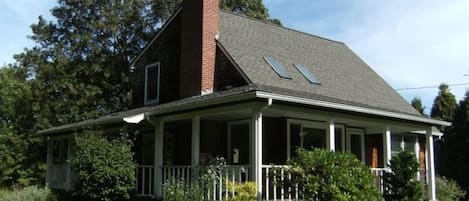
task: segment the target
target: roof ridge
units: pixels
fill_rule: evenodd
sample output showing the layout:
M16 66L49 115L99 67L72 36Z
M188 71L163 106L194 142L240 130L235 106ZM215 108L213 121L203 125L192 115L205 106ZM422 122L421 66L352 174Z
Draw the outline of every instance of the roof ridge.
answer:
M237 14L229 11L221 10L220 11L220 12L231 15L244 18L249 20L258 22L262 23L275 27L287 30L288 31L296 32L301 34L316 38L324 40L345 45L345 43L343 42L327 38L309 33L302 31L297 30L292 28L287 27L272 23L267 21L244 15Z

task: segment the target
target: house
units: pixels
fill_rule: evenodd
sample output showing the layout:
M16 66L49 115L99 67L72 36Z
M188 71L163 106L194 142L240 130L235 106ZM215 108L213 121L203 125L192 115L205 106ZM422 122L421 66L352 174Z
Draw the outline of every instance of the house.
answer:
M241 181L252 180L256 183L260 199L298 199L298 190L296 186L282 187L269 176L270 172L282 169L297 147L313 147L339 151L349 151L363 161L377 177L377 185L381 182L381 176L393 154L405 149L414 152L420 164L419 179L427 184L430 200L436 200L433 137L439 133L431 128L438 126L448 126L449 123L424 117L415 110L374 71L343 43L219 10L219 0L184 0L182 7L167 22L153 39L132 63L133 74L132 109L100 117L44 130L39 133L48 137L47 184L53 188L73 190L74 174L67 161L73 154L71 134L84 126L103 125L112 133L123 127L132 132L139 132L136 145L137 175L137 193L141 196L161 197L163 183L172 178L189 179L196 168L206 165L209 158L219 156L227 159L227 165L221 176L230 181ZM227 187L219 181L208 194L211 200L222 200ZM281 178L288 177L281 171Z

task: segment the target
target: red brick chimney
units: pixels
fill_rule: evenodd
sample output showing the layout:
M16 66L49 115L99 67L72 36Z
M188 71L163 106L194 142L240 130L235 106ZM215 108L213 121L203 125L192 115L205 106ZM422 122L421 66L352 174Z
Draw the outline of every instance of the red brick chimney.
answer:
M183 0L181 18L182 16L181 39L181 53L180 62L181 66L180 73L180 97L187 97L212 93L214 88L214 80L216 49L216 37L219 27L219 0Z

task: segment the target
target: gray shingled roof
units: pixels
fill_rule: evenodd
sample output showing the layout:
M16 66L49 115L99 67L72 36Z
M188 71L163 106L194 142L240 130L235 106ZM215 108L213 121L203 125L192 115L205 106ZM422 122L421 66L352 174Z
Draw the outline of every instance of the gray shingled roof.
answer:
M220 33L219 42L233 59L238 66L255 85L264 86L262 90L270 90L277 93L284 93L290 95L298 95L328 101L403 113L421 116L421 115L349 48L343 43L315 36L245 17L221 11ZM266 56L272 56L282 63L291 75L292 79L280 78L262 58ZM310 84L293 66L294 63L301 64L308 68L320 81L321 85Z

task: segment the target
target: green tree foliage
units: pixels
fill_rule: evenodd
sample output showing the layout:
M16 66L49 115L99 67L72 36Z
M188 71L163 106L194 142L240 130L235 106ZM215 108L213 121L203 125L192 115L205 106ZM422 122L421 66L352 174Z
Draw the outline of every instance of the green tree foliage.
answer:
M42 159L40 154L37 153L41 151L39 144L40 140L30 137L32 125L31 102L32 98L30 85L26 82L24 73L17 69L10 67L0 68L0 162L0 186L5 185L10 185L14 184L27 185L38 182L43 177L44 164L39 160Z
M130 198L130 193L135 189L135 171L136 165L133 161L133 155L131 149L132 143L124 137L114 139L110 139L104 136L103 132L98 130L88 130L83 133L77 133L75 139L75 156L71 161L80 178L77 187L76 194L88 200L105 201L124 200Z
M417 97L414 97L411 101L411 105L421 114L425 116L427 115L424 112L425 108L422 103L421 99Z
M439 93L437 97L435 98L434 103L431 110L431 117L434 118L443 120L447 121L451 121L453 118L453 116L457 106L457 103L454 95L450 92L449 87L447 84L441 84L439 87Z
M104 114L126 109L128 102L129 82L128 67L131 60L153 36L157 29L157 19L149 7L151 1L94 1L90 0L76 1L60 0L57 6L50 11L57 20L48 22L40 16L37 24L32 25L33 34L30 38L37 43L36 47L16 56L19 66L27 68L33 78L32 86L35 100L33 107L36 115L38 130L98 116Z
M292 167L289 171L292 175L292 177L297 178L300 185L304 187L303 195L305 200L320 200L343 201L382 200L381 196L377 188L374 184L374 180L368 168L352 154L348 153L341 153L318 149L311 151L307 151L303 149L298 149L296 157L292 159L289 163Z
M221 8L224 10L229 11L258 19L268 21L275 24L281 25L281 24L280 20L276 19L270 17L268 10L264 5L262 1L263 0L221 0Z
M421 185L417 179L417 173L419 169L419 165L415 156L415 154L405 151L395 156L391 159L390 164L391 172L385 173L384 176L384 199L387 201L418 201L422 199L422 192Z
M438 172L443 176L454 179L464 190L469 191L469 176L466 171L469 169L469 150L467 149L469 140L469 92L466 92L466 95L464 99L460 101L455 113L451 127L447 129L441 140L438 143L438 157L439 161L438 168Z
M437 197L439 201L458 201L463 199L466 194L467 193L463 190L461 188L454 180L448 179L444 177L437 177L436 183L437 189Z

